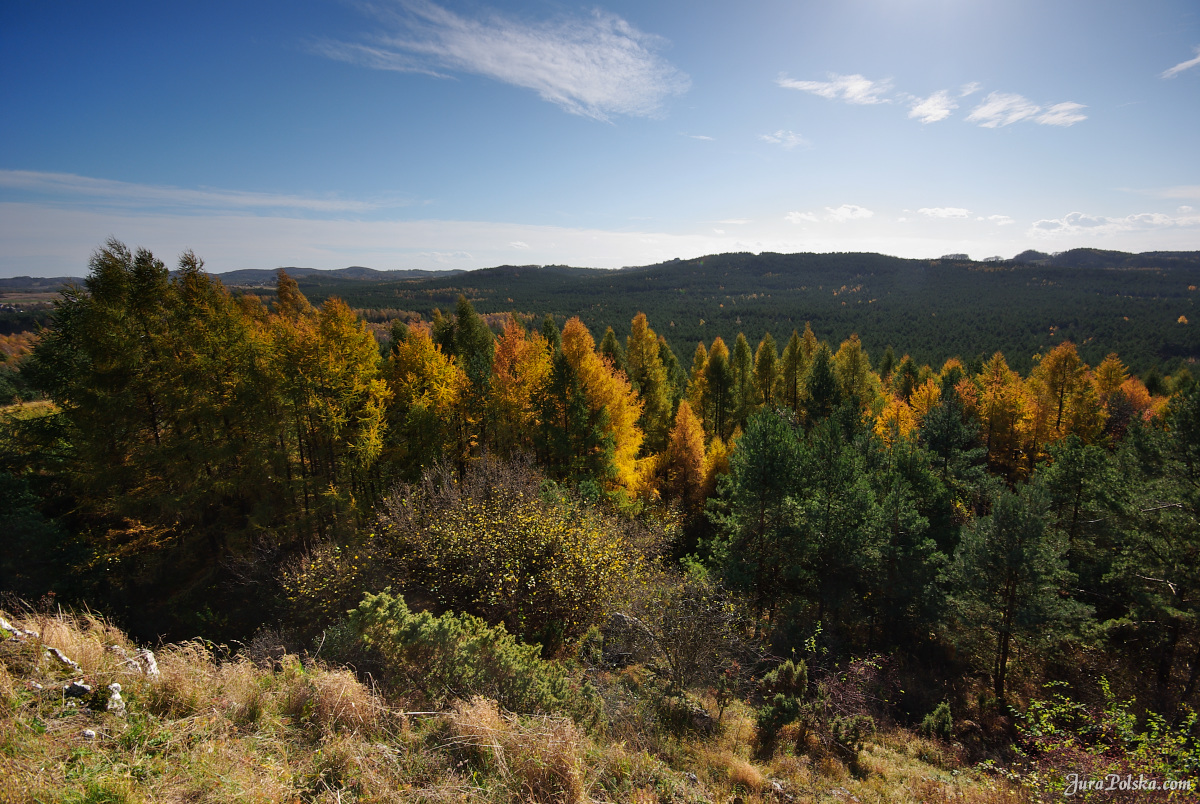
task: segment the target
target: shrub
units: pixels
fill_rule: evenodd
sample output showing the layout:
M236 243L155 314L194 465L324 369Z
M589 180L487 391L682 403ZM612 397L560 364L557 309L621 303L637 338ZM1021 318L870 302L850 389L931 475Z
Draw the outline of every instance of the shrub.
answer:
M952 739L952 720L950 707L948 702L942 702L930 713L926 715L922 722L919 730L922 735L931 738L936 737L948 742Z
M482 696L495 700L507 710L523 713L565 713L587 722L596 719L599 699L589 683L579 681L560 663L541 659L537 645L522 645L501 626L490 627L476 616L451 612L438 616L410 611L402 596L393 596L388 588L378 595L367 594L358 608L351 612L350 622L366 642L383 656L389 675L436 706L454 700Z

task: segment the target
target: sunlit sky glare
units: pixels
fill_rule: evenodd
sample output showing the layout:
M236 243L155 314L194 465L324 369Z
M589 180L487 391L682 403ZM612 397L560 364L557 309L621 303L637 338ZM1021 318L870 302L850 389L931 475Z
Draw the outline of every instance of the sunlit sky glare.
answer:
M738 4L717 0L462 2L316 0L98 3L43 0L0 3L0 275L83 275L89 255L110 236L151 250L169 263L190 248L214 271L281 266L468 269L503 264L563 264L613 268L728 251L871 251L915 258L965 252L976 258L1086 246L1131 251L1200 249L1200 5L1194 0L784 0Z

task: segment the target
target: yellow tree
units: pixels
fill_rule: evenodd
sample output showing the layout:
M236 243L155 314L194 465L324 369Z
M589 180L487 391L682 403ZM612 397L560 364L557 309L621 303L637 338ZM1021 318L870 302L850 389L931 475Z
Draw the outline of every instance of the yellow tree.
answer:
M893 394L887 394L884 406L880 413L875 417L873 429L876 436L887 446L892 446L901 440L909 437L917 425L917 419L912 408L903 400Z
M933 408L941 401L941 385L931 377L923 384L913 391L909 400L909 404L912 410L917 423L919 424L929 412Z
M549 345L539 333L529 336L516 320L510 316L502 333L496 341L491 371L491 389L487 402L492 412L494 423L494 447L499 454L509 455L518 450L532 450L537 426L535 393L545 385L550 373L552 360Z
M412 326L404 340L394 345L387 373L388 382L395 399L391 412L393 424L395 452L393 459L409 477L418 476L423 467L430 466L447 453L465 460L459 434L469 429L459 419L465 415L462 402L467 393L469 380L452 358L446 355L433 342L429 329L423 326Z
M1058 440L1067 434L1067 427L1070 417L1069 405L1084 379L1087 368L1080 359L1073 343L1064 342L1043 356L1035 357L1036 365L1028 378L1027 385L1030 402L1030 414L1027 419L1025 451L1028 464L1028 472L1032 472L1035 462L1043 456L1046 445Z
M1022 470L1022 429L1027 407L1024 386L1016 372L1010 369L1001 353L997 352L984 366L977 380L979 388L977 410L982 425L989 466L995 469L1004 471L1011 479L1016 479Z
M870 407L878 393L878 379L871 370L868 357L857 334L852 334L847 340L843 341L834 357L834 369L843 399L854 399L860 408L865 409Z
M768 408L772 408L779 403L776 392L780 384L780 363L777 344L768 331L760 342L755 354L755 372L757 384L762 401Z
M590 410L595 414L604 411L607 415L606 434L611 436L613 443L613 462L616 473L616 483L635 495L639 490L636 461L644 436L637 423L642 411L642 404L623 374L616 374L596 352L594 339L578 317L574 317L565 324L562 334L563 355L579 379Z
M687 400L682 400L676 414L675 423L671 431L666 454L667 493L671 499L679 500L689 514L695 514L703 503L705 487L705 451L702 424L694 414Z
M708 361L708 353L702 341L697 344L687 385L685 395L691 406L694 414L700 419L707 432L711 432L711 414L705 407L708 396L706 368Z
M631 325L631 334L627 337L625 355L629 379L643 403L643 411L638 424L646 435L645 447L648 452L658 452L665 449L671 414L671 402L666 369L660 355L659 338L649 326L645 315L639 312L634 318Z

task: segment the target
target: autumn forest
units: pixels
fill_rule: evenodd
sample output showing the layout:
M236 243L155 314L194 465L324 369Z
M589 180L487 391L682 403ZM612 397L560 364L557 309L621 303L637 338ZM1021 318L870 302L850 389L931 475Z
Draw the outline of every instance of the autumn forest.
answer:
M200 638L217 645L277 643L281 652L349 663L426 706L448 706L480 691L508 712L558 712L581 726L635 717L613 679L638 666L637 687L657 708L652 730L695 729L697 711L719 724L728 705L752 713L758 758L828 749L860 778L869 734L889 723L955 748L964 762L990 761L1057 780L1086 754L1093 767L1183 777L1200 771L1200 388L1185 367L1140 379L1115 352L1089 365L1069 339L1035 354L960 355L929 366L897 345L869 355L866 332L829 343L811 325L704 340L679 355L659 332L670 324L633 314L625 337L545 312L480 315L466 296L430 314L372 322L334 296L314 306L282 270L273 290L229 290L188 252L173 271L149 253L112 241L95 253L83 285L67 287L40 335L9 351L26 400L0 412L0 585L7 608L92 607L142 641ZM536 689L447 675L436 689L413 679L456 661L432 652L434 621L455 619L494 654L543 686ZM1101 714L1121 727L1094 733L1084 725ZM646 745L669 766L671 751Z

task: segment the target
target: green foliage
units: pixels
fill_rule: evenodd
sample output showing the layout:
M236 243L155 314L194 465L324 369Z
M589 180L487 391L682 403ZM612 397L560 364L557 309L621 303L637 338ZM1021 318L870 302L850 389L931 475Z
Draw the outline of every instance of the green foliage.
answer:
M971 647L989 662L996 697L1003 702L1007 691L1008 665L1016 642L1045 642L1077 633L1078 623L1091 612L1089 607L1066 594L1075 580L1065 561L1066 543L1048 524L1048 502L1042 490L1028 485L1016 493L1001 488L993 499L991 515L976 520L965 530L950 569L953 611L967 627L964 633L985 635L985 641Z
M582 722L593 722L599 711L595 691L561 664L541 659L537 646L521 644L501 626L489 626L473 615L448 612L440 616L410 611L401 595L392 595L389 588L378 594L367 594L357 608L350 613L350 622L368 645L380 652L395 683L438 705L479 695L495 700L504 708L517 713L567 714Z
M1017 721L1018 742L1025 759L1020 777L1023 784L1037 791L1060 794L1071 786L1071 779L1104 780L1111 774L1156 780L1160 788L1165 780L1194 780L1200 771L1200 720L1194 711L1185 708L1173 722L1152 711L1139 718L1135 711L1135 699L1121 700L1114 695L1106 678L1101 677L1099 684L1102 700L1091 706L1071 697L1066 682L1050 682L1043 688L1049 695L1032 699Z
M949 702L943 701L931 712L924 717L919 729L921 734L931 738L935 737L948 742L953 738L953 724Z

